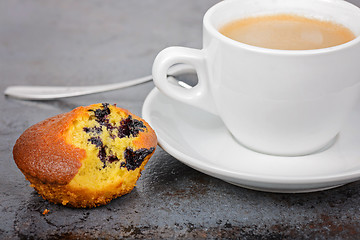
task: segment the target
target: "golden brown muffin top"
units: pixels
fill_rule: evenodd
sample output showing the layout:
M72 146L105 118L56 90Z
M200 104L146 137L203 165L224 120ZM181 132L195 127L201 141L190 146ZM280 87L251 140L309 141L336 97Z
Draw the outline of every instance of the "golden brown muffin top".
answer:
M14 159L19 169L25 173L37 178L43 182L65 184L71 180L76 174L81 166L80 160L85 157L86 153L83 149L75 148L71 145L66 143L63 137L63 134L71 123L73 118L75 118L79 111L76 109L73 111L55 116L40 122L28 128L17 140L13 150Z

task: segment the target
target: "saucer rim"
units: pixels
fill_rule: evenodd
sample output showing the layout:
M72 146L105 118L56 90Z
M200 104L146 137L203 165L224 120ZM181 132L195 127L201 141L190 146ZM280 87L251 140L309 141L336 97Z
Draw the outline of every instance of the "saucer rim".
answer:
M301 185L301 189L307 184L311 185L314 184L318 185L323 183L326 188L337 187L334 185L342 185L360 179L360 169L349 171L343 171L336 174L331 174L314 177L315 176L307 177L272 176L266 176L264 177L257 174L253 174L244 172L232 171L227 170L213 164L210 164L188 155L178 150L170 144L169 144L158 134L157 134L159 146L165 150L168 153L181 162L199 171L214 177L218 178L236 185L245 185L228 179L242 180L250 182L269 185L274 184L279 184L283 185L283 189L287 189L290 187L294 187L297 185ZM152 124L150 114L152 108L151 103L161 94L165 97L170 99L169 97L163 94L155 87L150 91L145 100L142 109L142 116L151 126ZM317 189L309 187L304 187L307 189ZM181 102L174 100L180 104L186 104ZM266 189L266 186L261 188ZM261 154L265 157L267 155ZM249 188L253 187L251 184ZM287 158L286 156L281 158ZM253 150L247 149L251 151Z

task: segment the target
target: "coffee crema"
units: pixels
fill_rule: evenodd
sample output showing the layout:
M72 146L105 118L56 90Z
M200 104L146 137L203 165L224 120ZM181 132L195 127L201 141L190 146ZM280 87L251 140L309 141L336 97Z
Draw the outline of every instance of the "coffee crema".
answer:
M278 14L276 15L271 15L252 17L236 20L226 24L218 30L219 32L228 37L239 42L251 45L265 48L287 50L305 50L326 48L342 44L350 41L356 38L353 32L344 26L333 22L320 20L313 18L309 18L297 15L287 14Z

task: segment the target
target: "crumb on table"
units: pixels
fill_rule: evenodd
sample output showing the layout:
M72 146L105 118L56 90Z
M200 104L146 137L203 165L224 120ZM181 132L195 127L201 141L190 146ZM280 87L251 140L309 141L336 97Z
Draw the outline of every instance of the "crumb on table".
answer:
M42 214L45 215L49 213L51 211L47 209L45 209Z

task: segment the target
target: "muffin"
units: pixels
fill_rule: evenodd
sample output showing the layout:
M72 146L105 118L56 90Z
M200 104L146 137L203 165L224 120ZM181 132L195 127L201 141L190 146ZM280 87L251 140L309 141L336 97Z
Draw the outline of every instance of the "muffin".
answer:
M17 140L13 150L13 155L15 162L26 178L41 196L51 202L76 207L94 207L106 204L113 199L128 193L132 191L144 167L154 153L157 143L156 135L153 129L142 119L121 108L105 103L79 107L70 112L51 117L28 128Z

